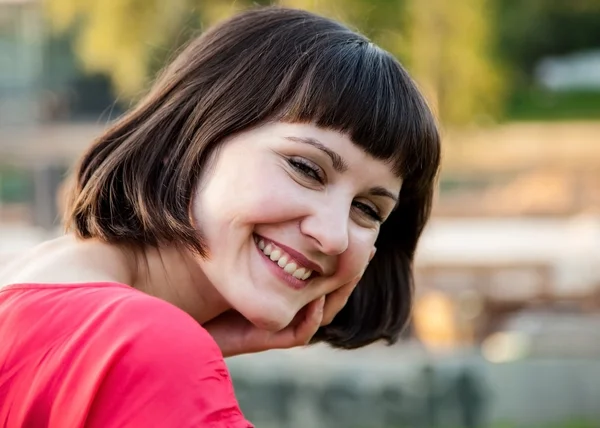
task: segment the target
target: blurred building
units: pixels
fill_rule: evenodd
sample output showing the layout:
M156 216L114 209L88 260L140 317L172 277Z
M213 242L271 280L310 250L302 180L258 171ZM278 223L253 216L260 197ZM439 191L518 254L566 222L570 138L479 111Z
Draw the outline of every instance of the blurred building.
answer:
M30 125L38 120L37 109L40 83L42 79L42 28L37 4L31 1L19 0L1 0L0 5L0 127L14 127ZM4 145L6 141L2 140Z
M76 157L100 131L110 115L121 113L110 90L109 81L101 76L89 76L82 72L73 53L69 34L60 37L50 34L44 23L40 2L32 0L0 0L0 222L16 222L50 228L57 224L56 190L66 171Z

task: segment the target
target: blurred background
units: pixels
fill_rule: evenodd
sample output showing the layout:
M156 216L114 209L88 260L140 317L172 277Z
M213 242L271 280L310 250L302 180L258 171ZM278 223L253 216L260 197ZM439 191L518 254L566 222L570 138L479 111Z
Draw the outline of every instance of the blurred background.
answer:
M354 352L333 351L321 346L232 358L229 362L243 409L258 427L339 427L350 428L447 427L600 428L600 0L282 0L280 4L313 10L350 24L396 55L415 77L441 120L444 143L444 164L433 218L422 239L416 264L417 286L414 318L400 343L391 347L376 345ZM144 92L153 76L178 47L204 27L258 1L182 0L0 0L0 266L19 252L60 233L60 185L75 159L107 125L125 111Z

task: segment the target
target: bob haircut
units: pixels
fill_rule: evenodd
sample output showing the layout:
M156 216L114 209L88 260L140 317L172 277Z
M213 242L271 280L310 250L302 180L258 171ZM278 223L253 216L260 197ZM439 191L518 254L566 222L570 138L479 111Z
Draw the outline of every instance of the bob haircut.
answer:
M210 29L187 46L161 74L147 96L96 140L84 155L74 173L72 190L65 211L66 228L82 238L97 238L106 242L138 247L168 244L183 245L206 258L207 250L201 234L194 226L191 214L191 203L197 183L207 160L227 137L271 121L312 124L345 133L353 142L375 158L386 161L403 180L398 207L382 226L376 242L377 252L347 304L329 325L320 328L312 342L324 341L337 348L354 349L382 339L391 344L397 340L410 315L413 295L413 260L418 240L429 218L440 160L440 140L435 119L412 79L392 55L376 46L363 36L332 20L304 11L278 7L265 7L245 11Z

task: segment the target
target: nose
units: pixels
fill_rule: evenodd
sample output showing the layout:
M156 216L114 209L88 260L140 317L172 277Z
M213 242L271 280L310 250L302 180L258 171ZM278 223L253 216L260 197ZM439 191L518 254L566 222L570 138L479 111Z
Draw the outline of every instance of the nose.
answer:
M344 252L348 248L349 236L349 207L342 207L342 203L336 206L332 203L327 206L322 206L319 210L304 218L299 225L302 233L316 241L319 251L328 255L338 255Z

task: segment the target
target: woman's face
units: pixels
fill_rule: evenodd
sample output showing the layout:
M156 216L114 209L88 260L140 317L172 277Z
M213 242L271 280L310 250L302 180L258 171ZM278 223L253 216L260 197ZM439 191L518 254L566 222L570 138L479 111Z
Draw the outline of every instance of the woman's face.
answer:
M322 296L329 294L362 274L375 251L375 243L381 224L394 208L402 181L392 171L390 164L374 159L343 134L309 125L275 122L238 134L222 144L211 162L195 196L193 208L194 219L205 237L209 256L199 262L205 274L217 290L233 308L259 327L274 330L283 329L306 304Z

